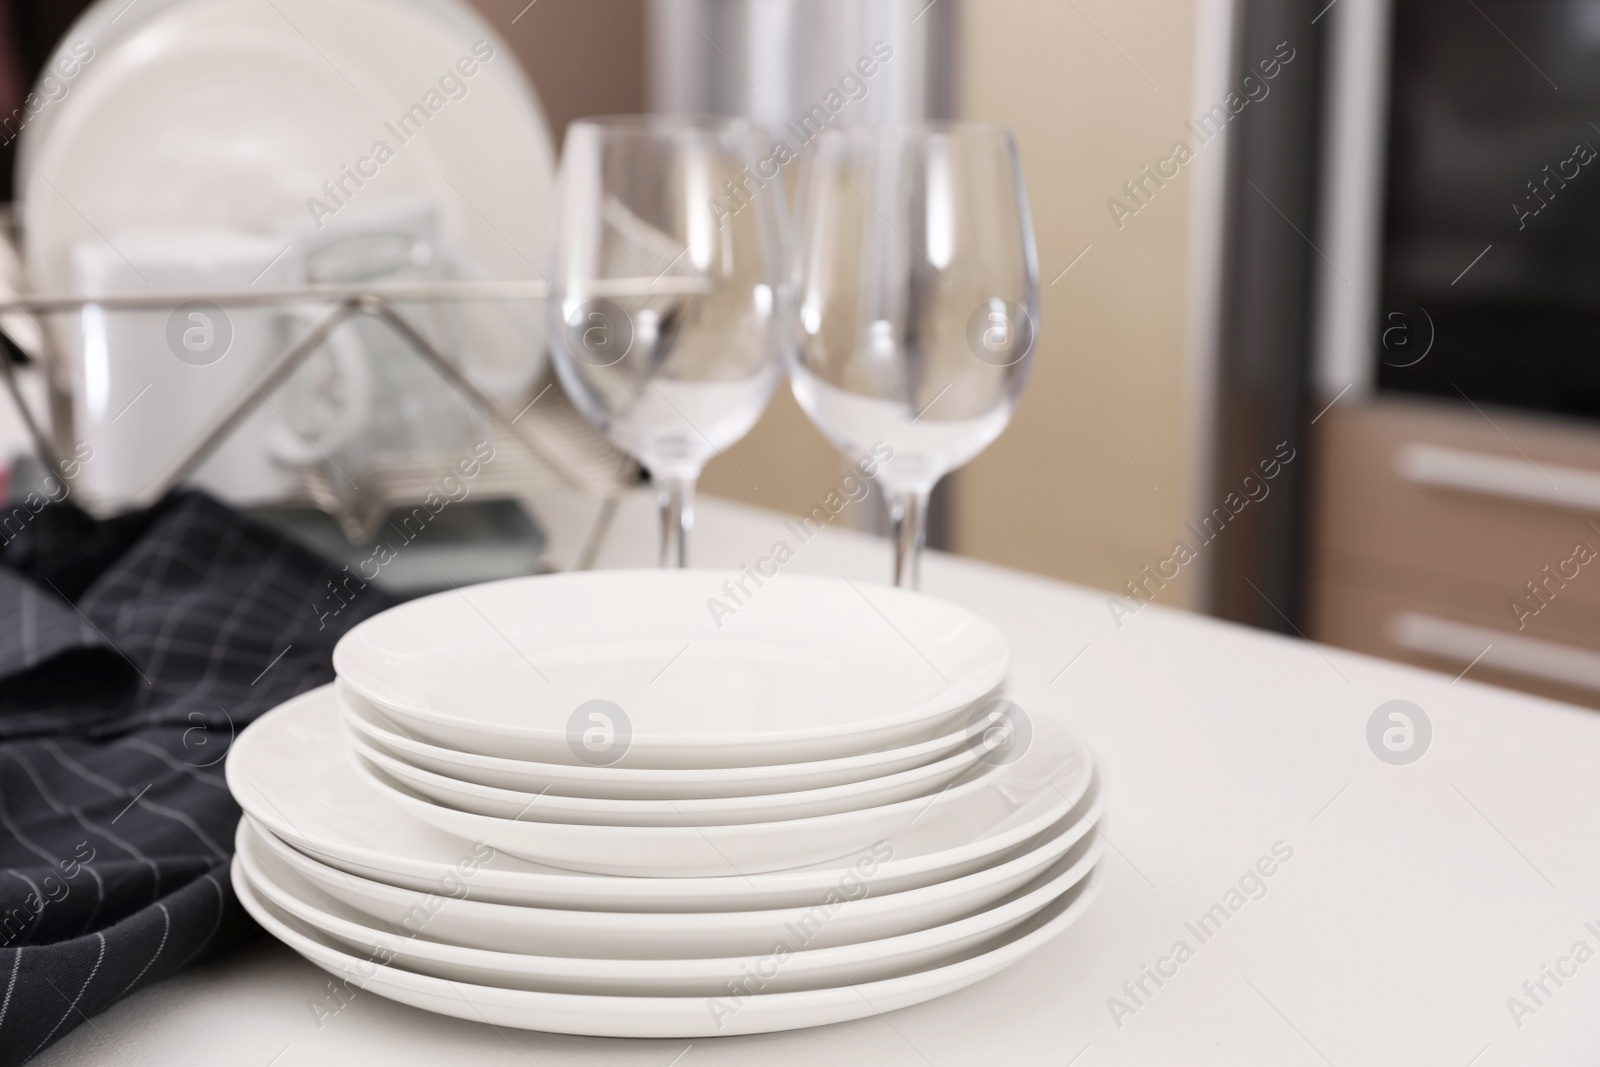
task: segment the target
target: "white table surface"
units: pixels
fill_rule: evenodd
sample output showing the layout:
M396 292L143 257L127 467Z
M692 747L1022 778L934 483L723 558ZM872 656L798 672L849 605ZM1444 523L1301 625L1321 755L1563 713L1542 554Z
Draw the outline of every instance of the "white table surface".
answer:
M1600 719L1596 713L1153 606L1116 628L1101 593L950 557L926 560L925 589L990 617L1013 642L1016 699L1034 714L1062 714L1094 746L1108 781L1111 840L1097 902L1061 939L1006 972L945 999L848 1024L772 1035L687 1041L622 1041L555 1036L455 1021L363 994L320 1026L309 1005L323 994L327 976L268 938L136 995L65 1037L36 1064L288 1067L307 1065L606 1064L695 1067L717 1064L1076 1064L1448 1065L1600 1064L1600 955L1581 964L1534 1012L1514 1021L1507 1002L1554 965L1581 940L1599 954L1600 875ZM784 516L702 500L692 555L703 566L750 563L784 533ZM887 543L832 528L800 548L788 570L877 581L889 574ZM1419 704L1435 730L1428 754L1408 767L1381 763L1366 746L1366 722L1378 704L1400 697ZM1280 841L1294 854L1205 944L1186 929ZM627 500L600 558L601 566L650 565L655 547L649 499ZM1195 953L1132 1015L1115 1022L1107 1001L1182 938ZM558 553L569 551L588 514L577 508L546 510Z

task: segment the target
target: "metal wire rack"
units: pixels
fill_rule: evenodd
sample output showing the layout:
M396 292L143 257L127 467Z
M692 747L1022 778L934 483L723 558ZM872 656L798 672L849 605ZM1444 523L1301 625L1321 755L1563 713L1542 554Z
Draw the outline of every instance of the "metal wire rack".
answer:
M455 360L409 322L396 304L443 301L542 300L551 294L544 280L395 282L373 285L311 285L288 288L100 295L30 294L0 290L0 329L14 337L16 323L34 323L31 338L51 396L50 432L26 400L10 360L0 356L0 376L29 433L40 463L53 472L64 471L58 459L71 445L71 402L59 350L42 317L96 307L111 311L169 310L190 300L204 300L222 307L325 306L300 338L267 362L252 387L223 410L190 448L123 505L145 506L161 498L193 473L339 326L360 315L376 318L521 451L520 459L497 465L495 481L520 495L531 495L546 487L560 486L603 498L602 511L589 540L602 537L620 491L636 479L637 467L598 436L567 404L556 398L539 407L542 392L520 412L509 412L470 380ZM308 466L302 473L306 498L335 518L353 543L368 535L392 506L420 501L435 471L415 462L401 462L380 473L381 488L355 509L328 485L322 473ZM666 275L655 279L625 278L587 284L586 291L595 296L690 295L703 291L703 280ZM593 542L579 556L585 561L593 557Z

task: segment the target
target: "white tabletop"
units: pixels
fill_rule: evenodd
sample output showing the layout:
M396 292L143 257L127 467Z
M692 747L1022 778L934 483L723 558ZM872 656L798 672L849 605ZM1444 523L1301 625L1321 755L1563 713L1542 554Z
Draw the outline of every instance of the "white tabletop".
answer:
M309 1005L322 1000L328 976L267 938L132 997L77 1029L35 1061L39 1064L149 1065L552 1064L1058 1064L1452 1065L1600 1063L1600 719L1596 713L1152 606L1116 627L1103 594L948 556L926 560L925 590L972 608L999 624L1013 644L1015 697L1024 708L1060 708L1096 748L1108 785L1111 842L1097 902L1061 939L1004 973L942 1000L840 1026L754 1037L652 1042L574 1038L468 1024L362 994L321 1024ZM748 564L785 534L783 516L702 500L692 556L701 566ZM886 543L831 528L799 548L789 570L882 581L890 568ZM1366 742L1367 721L1380 703L1413 700L1432 720L1432 745L1420 761L1401 767L1379 761ZM655 534L649 499L628 500L599 559L602 566L650 565ZM558 551L568 551L587 516L577 509L549 514ZM1226 895L1272 849L1293 854L1248 888L1260 899ZM1241 905L1203 941L1188 927L1218 903ZM1159 986L1146 976L1182 940L1193 953Z

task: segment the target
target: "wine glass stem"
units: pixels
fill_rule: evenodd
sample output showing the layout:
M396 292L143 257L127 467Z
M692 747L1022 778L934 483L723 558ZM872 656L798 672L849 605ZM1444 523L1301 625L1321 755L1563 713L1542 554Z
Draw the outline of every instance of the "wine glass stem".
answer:
M925 490L898 490L890 492L889 496L894 544L894 584L898 587L916 590L920 588L920 562L925 539L929 493Z
M686 568L688 564L688 540L693 524L694 479L682 477L662 477L655 480L660 510L662 535L660 567Z

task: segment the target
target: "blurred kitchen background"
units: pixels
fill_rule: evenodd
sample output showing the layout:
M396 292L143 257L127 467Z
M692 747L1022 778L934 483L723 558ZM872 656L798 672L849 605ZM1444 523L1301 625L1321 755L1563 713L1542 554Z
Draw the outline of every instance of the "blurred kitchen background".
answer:
M1108 617L1131 626L1145 603L1184 608L1600 707L1600 526L1600 372L1597 368L1600 194L1600 4L1592 0L1313 0L982 0L474 0L483 21L509 45L538 98L553 153L572 118L644 110L745 114L778 129L809 111L880 41L894 54L831 121L958 117L1001 124L1016 131L1037 234L1043 311L1033 378L1007 433L939 489L929 537L933 547L1106 590ZM704 472L701 491L784 513L806 512L838 480L841 460L781 388L760 425ZM17 110L83 4L0 2L0 116ZM6 405L0 424L12 455L30 447L26 430ZM52 407L36 368L18 366L41 411ZM575 465L603 469L608 457L572 445ZM505 514L505 544L537 544ZM16 162L13 138L0 155L7 177ZM850 521L871 528L883 520L864 510Z

